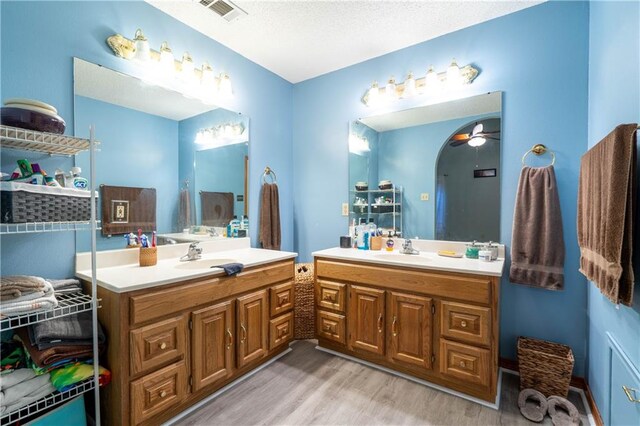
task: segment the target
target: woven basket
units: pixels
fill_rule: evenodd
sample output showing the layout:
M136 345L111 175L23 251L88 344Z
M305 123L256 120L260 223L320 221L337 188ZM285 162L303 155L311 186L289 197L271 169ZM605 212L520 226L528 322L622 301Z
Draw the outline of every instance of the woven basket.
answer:
M314 268L313 263L298 263L295 267L295 294L294 317L294 339L313 339L315 335L314 291Z
M79 197L56 194L47 194L24 191L13 191L1 190L0 195L1 223L54 222L83 221L89 221L91 217L91 197Z
M141 267L148 266L153 266L157 264L157 247L141 247L139 253L139 264Z
M520 376L520 389L533 388L548 397L553 394L567 398L574 364L574 358L571 348L565 345L526 337L519 337L517 347Z

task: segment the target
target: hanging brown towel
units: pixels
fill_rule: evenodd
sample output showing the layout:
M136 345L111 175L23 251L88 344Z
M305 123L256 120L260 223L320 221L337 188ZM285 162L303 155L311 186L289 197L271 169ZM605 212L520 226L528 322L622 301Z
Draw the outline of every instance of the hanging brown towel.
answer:
M565 253L560 205L555 175L553 166L534 168L526 166L521 170L516 201L512 237L510 279L513 283L523 284L553 290L563 290L564 278L563 272Z
M183 189L180 193L179 215L178 222L178 231L181 231L187 228L190 228L192 224L191 209L190 193L188 189Z
M223 227L227 225L233 218L234 214L234 194L229 192L214 192L200 191L201 203L201 209L202 225L206 226Z
M614 130L582 157L579 182L577 223L578 241L581 253L580 264L580 272L595 284L605 296L613 302L631 306L633 296L634 276L632 263L633 225L636 165L636 136L637 124L618 125Z
M264 249L280 250L281 244L280 214L279 211L279 194L277 184L273 183L265 183L262 185L259 233L259 239Z

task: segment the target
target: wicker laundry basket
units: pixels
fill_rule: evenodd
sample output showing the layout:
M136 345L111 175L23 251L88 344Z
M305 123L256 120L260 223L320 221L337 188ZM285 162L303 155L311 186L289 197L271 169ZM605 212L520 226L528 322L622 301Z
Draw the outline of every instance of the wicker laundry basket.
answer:
M315 337L314 293L314 263L298 263L295 267L295 296L294 319L294 339L311 339Z
M539 391L547 397L555 395L567 398L574 364L574 358L571 348L565 345L526 337L519 337L517 347L520 376L520 389L532 388Z

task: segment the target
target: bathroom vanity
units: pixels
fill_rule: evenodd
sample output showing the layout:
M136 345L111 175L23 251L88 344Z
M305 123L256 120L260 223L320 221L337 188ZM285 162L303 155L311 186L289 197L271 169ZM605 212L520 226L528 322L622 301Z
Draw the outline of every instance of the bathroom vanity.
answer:
M341 355L347 355L383 368L429 382L444 390L452 390L492 404L496 402L498 385L499 299L499 287L504 261L482 262L476 259L459 259L439 257L434 250L414 256L392 252L334 248L315 252L316 332L320 349ZM443 249L456 250L455 243L435 242Z
M270 251L248 248L248 239L202 243L203 258L190 262L181 262L177 259L188 249L186 244L158 247L159 261L155 267L138 267L136 249L98 253L98 297L102 301L98 316L108 337L108 348L101 363L112 371L113 382L101 390L103 423L111 425L159 424L174 417L222 387L288 350L288 343L293 339L294 253ZM235 276L227 276L222 269L210 266L230 262L239 262L245 265L244 270ZM87 274L83 269L90 260L80 253L77 257L78 277L85 279Z

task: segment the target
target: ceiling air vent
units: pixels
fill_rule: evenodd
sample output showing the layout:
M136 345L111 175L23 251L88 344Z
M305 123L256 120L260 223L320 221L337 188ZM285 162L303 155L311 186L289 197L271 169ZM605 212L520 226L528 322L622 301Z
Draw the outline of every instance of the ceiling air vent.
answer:
M247 13L229 0L200 0L199 3L215 13L229 22L241 17L247 15Z

